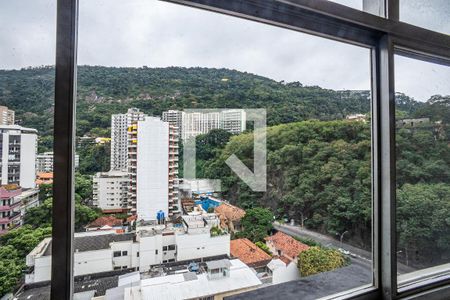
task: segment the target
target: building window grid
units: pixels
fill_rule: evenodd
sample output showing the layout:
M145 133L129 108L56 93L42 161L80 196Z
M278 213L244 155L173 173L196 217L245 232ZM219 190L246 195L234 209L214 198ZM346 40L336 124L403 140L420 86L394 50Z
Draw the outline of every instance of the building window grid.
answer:
M306 0L291 0L279 1L287 5L293 5L320 15L317 23L324 22L324 27L317 27L313 31L307 23L299 22L287 15L281 20L258 11L253 11L248 7L244 8L245 12L240 11L239 1L228 1L224 4L219 1L183 1L173 0L169 2L181 3L236 15L245 15L250 19L264 20L277 26L306 31L311 33L354 44L356 40L367 40L363 45L372 49L372 72L373 76L372 101L372 142L373 160L372 164L373 184L373 240L374 286L370 289L349 292L344 298L363 299L379 297L390 299L401 297L438 287L444 288L445 296L449 293L448 281L436 283L436 285L420 286L416 289L399 294L397 287L395 241L395 192L391 189L395 184L395 175L392 174L395 169L395 122L393 105L394 85L393 53L450 65L450 37L402 23L404 30L398 32L399 8L398 0L363 0L363 2L376 1L382 6L387 19L369 17L361 22L361 15L353 10L338 4L319 1L314 7ZM59 108L55 112L55 119L60 120L65 117L73 116L75 79L76 51L76 33L78 0L58 0L58 17L71 15L70 21L57 21L57 38L66 43L59 43L57 49L56 70L61 70L64 76L56 76L56 95L65 95L62 99L55 98L55 102L70 100L73 105ZM52 277L52 299L56 299L60 296L70 299L73 291L72 266L70 262L73 255L70 243L59 256L53 255L54 262L64 262L68 271L67 277ZM54 212L70 214L72 204L65 204L64 192L55 196ZM55 133L55 141L69 137L73 143L74 134L70 130L74 123L73 118L61 130ZM60 171L65 171L63 178L73 178L71 168L64 168L70 165L72 150L61 149L61 153L67 158L67 162L61 166ZM53 239L67 241L72 232L69 226L53 232ZM328 32L324 21L328 18L337 21L333 17L341 17L342 27ZM55 182L55 190L67 191L70 185L63 180ZM378 36L367 38L364 34L364 30ZM271 5L273 1L261 1L260 5ZM354 34L350 31L362 27L362 32ZM345 29L345 21L350 21L351 25ZM232 8L222 9L233 4L237 4ZM253 15L261 13L259 19ZM345 35L338 35L339 29ZM413 38L418 32L420 38ZM355 40L346 38L353 35ZM422 44L420 37L427 41ZM73 192L68 195L73 198ZM376 41L371 44L371 39Z

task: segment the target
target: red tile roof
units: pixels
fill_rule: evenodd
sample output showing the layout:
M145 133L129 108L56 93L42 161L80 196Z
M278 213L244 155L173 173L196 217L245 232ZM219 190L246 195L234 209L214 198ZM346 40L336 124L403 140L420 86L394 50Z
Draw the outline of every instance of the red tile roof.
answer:
M122 224L122 220L120 219L118 219L113 216L103 216L101 217L100 217L95 220L87 225L86 228L93 228L107 226L113 227L116 226L121 226Z
M224 215L227 219L231 221L235 221L239 220L245 216L245 211L242 209L238 207L232 205L224 202L215 208L215 213L219 214L220 215Z
M271 242L276 250L280 250L286 256L291 259L295 259L299 253L308 249L309 249L309 246L302 243L296 240L290 236L280 231L278 231L275 235L271 236L265 238L266 242Z
M250 266L263 265L267 264L271 260L271 256L265 252L249 240L245 238L240 239L230 240L230 252L232 256L237 258L246 264Z

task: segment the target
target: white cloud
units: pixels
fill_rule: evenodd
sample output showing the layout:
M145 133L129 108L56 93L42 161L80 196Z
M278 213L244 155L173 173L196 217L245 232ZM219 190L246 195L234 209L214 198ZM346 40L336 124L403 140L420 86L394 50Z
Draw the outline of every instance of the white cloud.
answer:
M318 85L326 88L339 89L370 89L370 54L368 49L362 48L267 25L200 10L154 0L80 0L78 64L114 66L144 66L154 67L177 66L198 66L236 69L254 73L277 80L298 81L308 85ZM54 64L55 30L55 0L16 0L0 2L0 68L17 68L30 66ZM436 93L448 93L445 89L445 84L438 84L436 91L432 88L426 91L417 87L414 76L400 72L398 79L402 91L420 100ZM429 73L423 82L435 83L449 78L444 69L437 73ZM353 4L359 1L351 0Z

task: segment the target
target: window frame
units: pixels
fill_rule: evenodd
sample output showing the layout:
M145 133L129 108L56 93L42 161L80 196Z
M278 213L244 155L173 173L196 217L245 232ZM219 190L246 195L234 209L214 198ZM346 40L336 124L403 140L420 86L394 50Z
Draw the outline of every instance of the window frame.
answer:
M417 299L438 299L446 296L450 297L450 280L447 275L444 279L399 290L397 284L396 230L395 167L395 115L394 54L450 66L450 36L405 23L399 21L399 0L361 0L366 3L378 1L379 11L384 12L384 16L379 16L324 0L164 0L171 2L247 19L355 45L366 47L371 50L372 64L372 169L373 229L373 286L349 291L339 294L339 298L352 299L397 299L411 296ZM52 250L52 270L51 299L73 299L73 245L74 223L74 149L76 104L78 0L57 0L56 65L55 89L54 148L54 168L52 234L54 243L60 245Z

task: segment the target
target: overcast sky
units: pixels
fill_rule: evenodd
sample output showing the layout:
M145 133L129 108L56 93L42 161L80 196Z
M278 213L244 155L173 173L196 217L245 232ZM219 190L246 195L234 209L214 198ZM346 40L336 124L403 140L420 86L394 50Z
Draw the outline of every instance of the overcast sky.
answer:
M370 50L258 23L154 0L80 0L79 39L78 61L80 65L127 66L142 66L155 67L178 66L190 67L194 66L227 68L250 72L277 80L299 81L307 85L314 85L334 89L370 89ZM30 66L53 65L55 50L55 0L2 0L0 4L0 69L15 69ZM409 59L401 58L396 60L396 89L424 102L433 94L450 94L450 68L426 63L418 63ZM435 18L434 26L450 33L450 22L444 18ZM439 11L445 15L450 16L450 6L448 0L433 0L449 7ZM357 8L361 7L360 0L335 0ZM410 0L414 9L415 0Z

